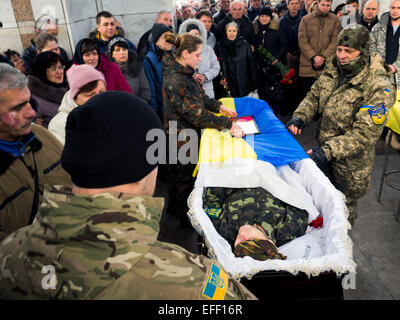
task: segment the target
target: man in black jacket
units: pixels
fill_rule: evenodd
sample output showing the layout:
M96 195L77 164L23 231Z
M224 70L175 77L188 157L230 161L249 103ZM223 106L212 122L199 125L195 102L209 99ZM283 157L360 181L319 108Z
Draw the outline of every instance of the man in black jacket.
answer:
M239 29L239 33L250 45L252 52L254 52L255 44L255 37L253 25L248 17L243 14L243 3L239 0L234 0L231 4L230 9L230 13L220 22L217 25L215 34L218 41L222 40L225 35L225 28L227 24L233 21L238 25Z
M219 3L219 8L220 8L218 12L214 14L213 19L215 24L217 24L223 20L228 13L229 15L231 0L219 0L218 5Z
M379 11L379 4L377 0L369 0L365 5L362 11L363 14L360 20L359 24L364 25L371 33L371 31L375 24L377 24L379 20L377 16Z

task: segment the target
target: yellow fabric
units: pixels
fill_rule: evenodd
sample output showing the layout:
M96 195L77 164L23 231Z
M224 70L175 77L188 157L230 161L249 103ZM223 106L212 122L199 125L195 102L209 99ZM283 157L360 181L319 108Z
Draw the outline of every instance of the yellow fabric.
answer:
M388 127L395 132L399 134L400 134L400 90L397 90L396 101L394 105L389 111L389 118L386 126Z
M257 155L248 143L241 138L233 138L228 130L223 132L216 129L205 129L201 138L198 163L193 173L194 178L197 174L199 165L202 163L219 162L223 162L230 158L237 157L255 159L257 159ZM226 108L227 107L236 112L233 98L224 98L220 100Z

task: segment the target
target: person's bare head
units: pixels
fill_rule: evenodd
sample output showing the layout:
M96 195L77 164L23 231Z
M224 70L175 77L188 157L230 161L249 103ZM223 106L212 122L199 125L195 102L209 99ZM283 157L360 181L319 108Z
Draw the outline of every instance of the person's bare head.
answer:
M243 14L243 2L240 0L235 0L231 2L230 9L230 13L233 19L237 20L242 18Z
M173 21L171 13L167 11L160 11L157 15L155 23L159 24L163 24L168 26L171 27L172 27L173 23Z
M369 20L373 20L378 15L379 11L379 2L376 0L370 0L366 2L362 10L364 19Z
M389 11L390 17L392 21L399 21L400 17L400 0L393 0L390 2Z
M231 0L219 0L219 5L222 12L228 13L230 10L230 8Z
M29 103L31 95L27 86L28 82L27 78L23 74L13 67L5 63L0 63L0 139L12 142L16 141L21 137L30 133L32 129L31 124L34 122L36 114Z

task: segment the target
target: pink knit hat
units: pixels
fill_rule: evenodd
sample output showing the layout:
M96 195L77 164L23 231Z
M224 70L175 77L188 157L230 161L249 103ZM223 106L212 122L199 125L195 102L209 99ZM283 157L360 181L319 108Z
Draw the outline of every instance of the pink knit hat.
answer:
M73 64L67 72L67 78L70 89L70 95L73 100L83 86L93 81L101 80L105 83L105 79L103 73L97 70L93 67L87 64L77 65Z

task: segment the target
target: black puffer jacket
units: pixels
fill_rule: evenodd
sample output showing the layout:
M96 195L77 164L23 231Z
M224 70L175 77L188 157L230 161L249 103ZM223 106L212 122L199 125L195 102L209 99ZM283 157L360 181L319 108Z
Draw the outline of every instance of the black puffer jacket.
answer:
M225 39L217 43L216 48L216 53L221 65L221 70L223 75L227 81L232 97L242 97L247 95L256 88L255 69L251 50L248 43L242 36L238 36L234 41L231 41L225 38Z
M270 23L266 25L262 25L259 21L258 16L253 23L256 40L256 50L260 44L274 56L281 61L285 58L285 54L288 48L288 42L286 37L284 33L280 30L279 25L279 19L274 16Z

